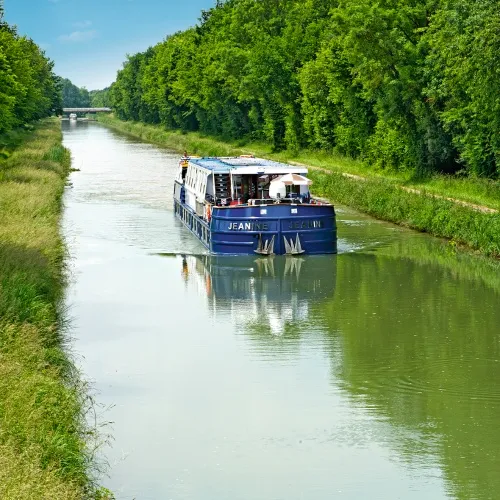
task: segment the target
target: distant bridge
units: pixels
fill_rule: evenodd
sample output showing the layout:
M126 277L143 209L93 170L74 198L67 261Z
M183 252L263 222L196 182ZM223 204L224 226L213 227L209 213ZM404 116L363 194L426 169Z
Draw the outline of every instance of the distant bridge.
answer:
M107 107L97 108L92 108L88 107L90 108L63 108L63 112L66 113L89 113L108 112L112 112L112 109Z

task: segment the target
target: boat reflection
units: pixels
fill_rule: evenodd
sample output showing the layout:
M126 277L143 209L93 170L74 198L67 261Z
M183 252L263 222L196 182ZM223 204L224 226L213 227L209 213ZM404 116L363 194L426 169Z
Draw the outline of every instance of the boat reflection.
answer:
M248 327L258 327L260 333L270 333L275 336L281 336L297 327L309 318L311 302L323 299L333 299L335 290L337 261L335 256L285 257L280 256L263 258L247 257L226 257L182 255L182 272L186 282L196 283L199 291L208 297L210 307L214 312L230 310L238 324L244 324Z

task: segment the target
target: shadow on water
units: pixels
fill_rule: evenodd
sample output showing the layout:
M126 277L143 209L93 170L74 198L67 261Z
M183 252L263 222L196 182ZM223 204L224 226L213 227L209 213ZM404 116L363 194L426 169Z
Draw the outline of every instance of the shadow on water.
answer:
M321 332L323 349L330 359L332 385L342 390L354 405L368 410L377 418L390 424L388 431L378 436L378 440L391 448L409 468L438 466L442 470L449 496L462 499L492 499L500 489L500 434L495 430L500 417L500 338L498 334L500 321L500 281L495 262L459 255L431 240L417 238L376 253L354 253L332 257L255 259L251 258L218 258L186 255L179 257L183 275L187 283L195 284L205 295L213 312L232 310L233 317L256 350L268 358L296 357L301 337L315 328Z

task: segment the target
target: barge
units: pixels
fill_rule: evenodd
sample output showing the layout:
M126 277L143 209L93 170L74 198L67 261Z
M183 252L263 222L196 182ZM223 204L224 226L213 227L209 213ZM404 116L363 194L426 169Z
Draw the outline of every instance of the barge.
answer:
M174 187L174 213L182 222L203 244L212 255L264 255L331 254L337 252L337 235L334 205L312 198L309 188L312 182L307 176L307 169L251 156L229 157L184 157L180 160Z

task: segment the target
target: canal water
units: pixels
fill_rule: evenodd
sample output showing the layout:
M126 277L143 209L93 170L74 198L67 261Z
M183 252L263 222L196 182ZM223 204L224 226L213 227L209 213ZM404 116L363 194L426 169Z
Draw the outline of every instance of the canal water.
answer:
M338 207L339 256L288 258L211 258L173 215L172 190L178 155L116 133L96 123L64 122L64 143L72 152L74 169L65 196L64 232L69 247L71 279L67 297L77 359L85 377L93 382L100 423L113 422L102 429L113 437L100 454L109 463L108 476L101 481L120 499L294 500L353 499L495 499L500 497L500 271L496 263L457 252L445 242L369 218L344 207Z

